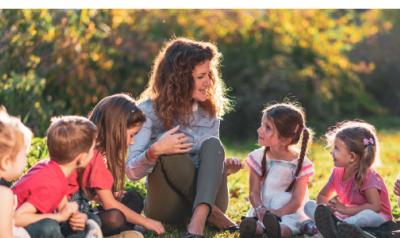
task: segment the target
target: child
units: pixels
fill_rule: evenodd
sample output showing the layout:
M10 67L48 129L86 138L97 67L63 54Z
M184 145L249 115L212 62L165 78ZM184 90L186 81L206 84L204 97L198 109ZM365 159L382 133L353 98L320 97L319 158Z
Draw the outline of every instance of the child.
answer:
M10 182L18 178L22 173L27 161L26 159L26 155L29 149L32 136L32 132L18 119L8 115L4 108L0 107L0 195L0 237L29 237L28 233L22 228L15 227L13 223L14 211L17 204L15 196L9 188Z
M291 104L282 103L273 105L268 107L264 110L261 125L258 130L258 143L265 148L260 148L250 153L246 161L250 169L250 201L252 206L247 216L242 222L240 226L240 235L245 238L252 237L265 231L268 237L289 237L300 233L299 228L300 222L304 220L305 216L302 211L302 205L308 198L308 186L309 178L313 173L313 169L312 162L305 157L307 150L310 134L305 124L305 117L301 108ZM300 153L292 147L299 142L302 136Z
M72 229L77 231L85 229L85 225L87 217L78 212L78 207L76 203L71 203L67 202L66 197L68 186L67 178L76 168L84 168L92 158L95 138L97 133L95 125L86 118L77 116L63 116L65 117L53 118L47 133L47 143L50 160L44 160L39 162L35 165L22 177L16 182L12 188L18 199L18 207L15 213L15 221L17 226L21 226L26 228L31 237L62 237L72 235L76 237L82 237L86 235L85 232L81 232L81 236L74 234L63 234L59 223L71 220L70 222ZM90 230L86 232L95 235L95 237L102 237L99 226L96 234L96 225L92 220L88 220Z
M326 134L328 145L332 147L331 153L335 167L332 171L330 178L318 195L317 199L318 207L314 201L310 201L306 206L306 214L315 219L318 229L324 237L371 237L371 235L361 230L360 227L377 227L387 221L392 219L390 203L387 190L383 180L379 174L371 168L378 155L379 148L374 126L367 123L355 121L349 121L340 123Z
M117 234L132 227L132 224L137 224L142 226L159 234L164 233L164 228L161 223L152 219L141 216L140 213L143 208L143 202L140 197L131 192L125 193L123 197L116 196L116 192L123 191L125 179L125 160L127 156L128 146L134 143L134 137L141 128L145 120L145 116L135 104L134 100L130 96L123 94L115 94L102 99L94 108L88 117L98 127L98 132L93 160L89 164L82 173L82 188L87 191L93 191L97 196L104 210L99 213L102 223L102 232L107 236ZM78 173L74 173L69 178L70 187L69 192L70 195L77 192L79 189Z

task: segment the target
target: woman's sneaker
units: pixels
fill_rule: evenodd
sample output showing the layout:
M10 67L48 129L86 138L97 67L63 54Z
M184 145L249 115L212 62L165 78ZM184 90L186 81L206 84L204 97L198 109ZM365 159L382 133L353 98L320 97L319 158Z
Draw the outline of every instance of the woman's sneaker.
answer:
M340 222L337 227L338 233L338 235L342 238L376 238L375 236L363 230L359 227L352 224L349 224L344 222Z
M317 226L313 220L306 220L300 224L300 232L305 235L309 236L313 236L319 233Z
M240 237L243 238L251 238L255 237L256 233L257 225L257 218L253 217L245 217L241 222L239 228Z
M86 223L86 234L85 238L103 238L102 232L100 227L94 220L90 219L88 219Z
M264 214L263 220L263 224L268 238L280 238L281 236L281 231L280 227L279 218L275 215L268 211Z
M316 225L319 231L323 236L325 238L338 238L337 229L337 224L336 226L337 219L336 219L331 211L326 205L321 204L317 206L314 217L315 217L315 219Z

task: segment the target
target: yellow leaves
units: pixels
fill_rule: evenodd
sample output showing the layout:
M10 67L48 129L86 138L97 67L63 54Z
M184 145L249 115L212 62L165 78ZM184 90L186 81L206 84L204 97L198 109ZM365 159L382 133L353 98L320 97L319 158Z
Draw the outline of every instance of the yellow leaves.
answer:
M91 59L95 62L99 60L100 59L100 55L97 53L96 52L92 52L90 55Z
M82 11L81 9L80 20L80 24L87 24L90 20L88 13L88 10L87 9L83 9Z
M35 25L33 23L28 29L28 33L33 36L35 36L37 32L36 29Z
M104 70L109 70L111 69L113 65L113 61L112 60L108 60L106 61L105 61L100 64L101 68L106 69Z
M392 22L386 21L385 23L384 21L383 28L387 31L391 30L393 26Z
M22 11L23 15L26 21L28 21L28 22L32 20L32 10L29 10L25 9L23 10Z
M55 27L50 27L47 33L45 33L42 37L42 38L44 41L49 42L53 41L53 40L55 36Z
M123 23L127 23L128 25L132 24L134 20L132 16L130 14L128 10L111 10L112 22L112 28L117 28Z

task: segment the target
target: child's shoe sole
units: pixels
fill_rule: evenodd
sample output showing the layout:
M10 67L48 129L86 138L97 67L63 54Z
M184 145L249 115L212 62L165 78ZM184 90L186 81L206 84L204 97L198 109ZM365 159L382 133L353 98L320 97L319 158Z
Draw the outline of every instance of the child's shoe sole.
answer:
M122 232L120 234L104 237L107 238L144 238L143 234L137 231L131 230L126 231Z
M264 215L263 220L263 224L266 231L266 234L268 238L279 238L281 237L281 233L280 224L277 216L267 211Z
M100 227L94 220L90 219L88 219L86 223L87 229L86 227L87 233L85 237L86 238L103 238L102 232Z
M339 223L337 227L338 233L338 235L342 238L376 238L376 237L369 233L354 225L346 223L342 222L344 223Z
M316 209L314 217L315 217L315 219L316 225L319 231L323 236L325 238L338 238L337 231L336 222L334 216L330 210L326 205L318 205Z
M243 238L251 238L255 237L256 233L257 225L257 219L253 217L245 217L240 224L239 229L240 237Z

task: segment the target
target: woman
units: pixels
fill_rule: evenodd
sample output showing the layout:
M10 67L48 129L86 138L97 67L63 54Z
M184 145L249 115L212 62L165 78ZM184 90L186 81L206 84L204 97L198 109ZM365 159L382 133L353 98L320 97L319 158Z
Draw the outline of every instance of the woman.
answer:
M142 102L139 106L146 115L147 120L135 138L136 143L129 148L128 160L126 164L126 174L132 180L138 180L148 175L148 195L145 202L145 214L153 219L172 224L181 224L189 220L187 231L182 235L186 238L202 237L203 232L206 221L222 229L236 225L224 215L228 205L227 174L239 170L242 166L239 160L231 159L225 160L224 150L219 138L220 117L229 109L229 102L225 95L224 85L219 76L219 64L221 55L213 44L204 42L198 42L183 38L178 38L168 42L156 59L148 86L141 96Z

